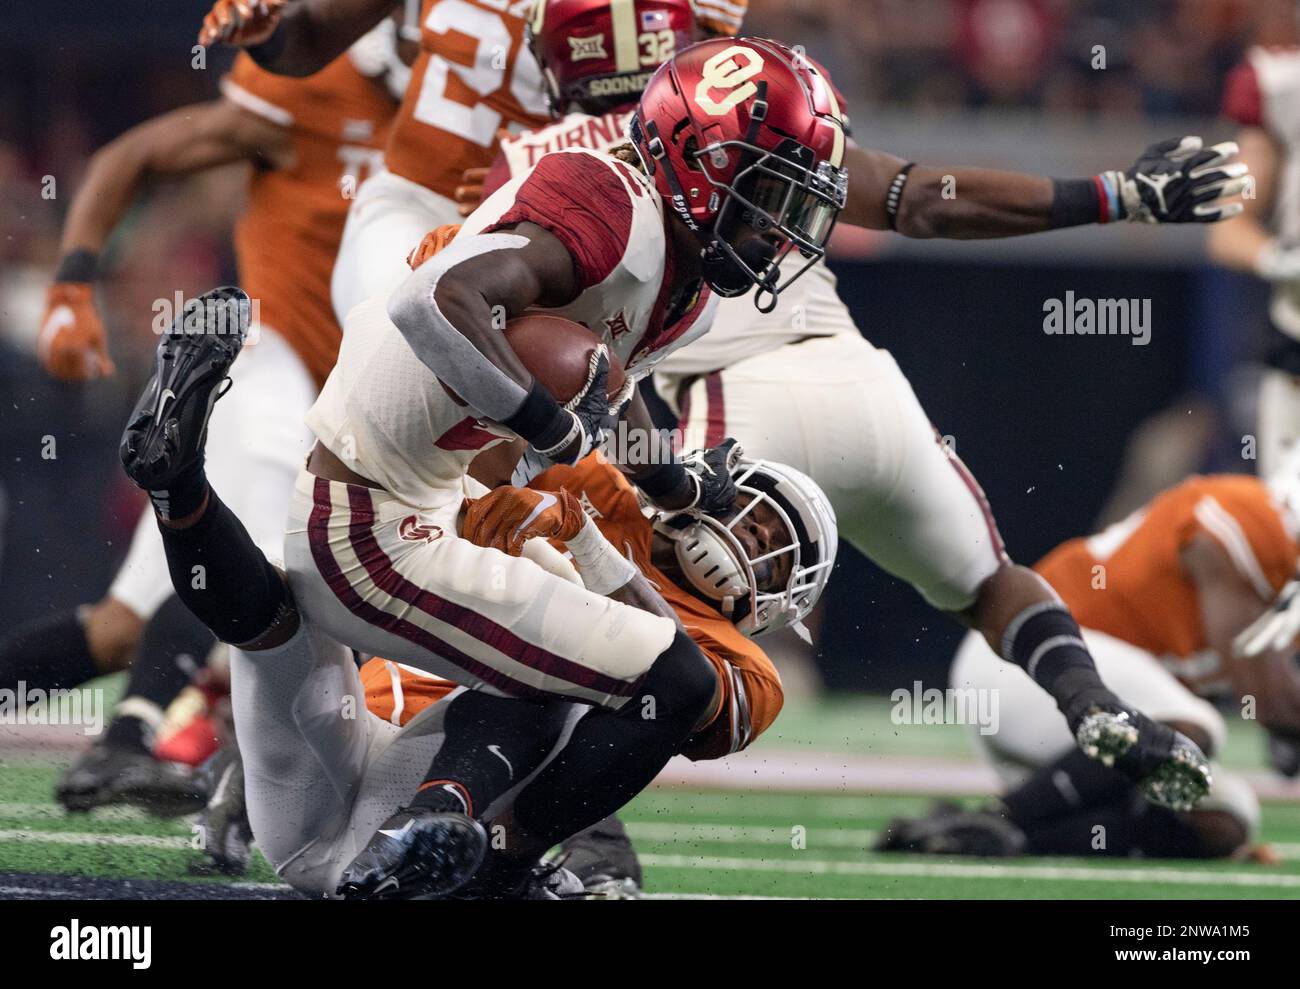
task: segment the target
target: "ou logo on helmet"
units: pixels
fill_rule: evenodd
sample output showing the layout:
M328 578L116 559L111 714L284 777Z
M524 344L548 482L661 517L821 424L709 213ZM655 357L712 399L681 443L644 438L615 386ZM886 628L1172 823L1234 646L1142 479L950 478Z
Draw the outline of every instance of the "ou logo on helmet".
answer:
M714 55L704 62L702 68L702 77L695 90L695 102L709 115L722 116L757 92L757 85L751 80L761 72L764 64L762 56L752 49L738 45L734 45ZM715 100L710 93L715 89L729 90L721 100Z

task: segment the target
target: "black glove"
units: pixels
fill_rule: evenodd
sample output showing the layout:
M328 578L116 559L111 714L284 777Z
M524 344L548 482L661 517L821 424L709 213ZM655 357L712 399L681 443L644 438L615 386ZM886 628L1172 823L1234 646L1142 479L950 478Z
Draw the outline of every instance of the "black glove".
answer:
M1150 223L1214 222L1240 213L1244 205L1227 201L1242 192L1248 181L1248 167L1236 159L1239 147L1231 141L1204 148L1201 137L1186 136L1151 145L1132 167L1125 172L1109 171L1100 176L1118 210L1119 218L1131 221Z
M608 394L609 357L605 345L601 344L593 351L585 384L573 398L563 404L562 408L573 417L573 425L562 441L546 449L533 449L529 451L553 463L574 464L603 444L607 434L614 426L621 408L612 407Z
M683 464L696 484L696 496L689 508L714 516L724 514L733 508L737 495L737 489L731 473L744 453L734 438L726 438L720 445L701 451L695 451L683 458Z

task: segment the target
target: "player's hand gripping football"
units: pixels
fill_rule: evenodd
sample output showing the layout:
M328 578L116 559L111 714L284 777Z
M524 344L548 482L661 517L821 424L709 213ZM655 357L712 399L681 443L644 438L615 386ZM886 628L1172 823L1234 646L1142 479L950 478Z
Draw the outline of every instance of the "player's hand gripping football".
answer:
M691 452L683 458L683 463L696 486L695 500L687 507L708 515L719 515L730 511L734 505L738 492L731 474L744 452L734 438L727 438L716 447Z
M282 11L289 0L218 0L205 17L197 39L199 44L205 46L222 43L238 47L252 47L267 41L275 31Z
M564 542L575 537L587 522L578 500L563 488L556 492L504 486L468 503L461 535L477 545L496 549L512 556L519 556L527 539L540 537Z
M1237 160L1238 146L1232 142L1224 142L1204 149L1201 137L1186 136L1154 144L1145 150L1136 163L1125 172L1109 171L1099 176L1118 211L1118 218L1135 222L1156 223L1214 222L1241 213L1244 204L1229 201L1243 192L1249 180L1248 165Z
M573 418L573 425L565 439L554 447L536 452L553 463L573 464L603 444L607 434L614 427L626 404L621 393L612 400L608 394L609 357L607 347L602 343L592 350L586 381L581 390L562 406ZM630 390L625 387L624 391L630 399Z
M45 370L55 378L66 381L82 381L113 375L115 368L108 354L104 328L95 310L92 284L79 282L56 282L49 288L37 344L38 355Z

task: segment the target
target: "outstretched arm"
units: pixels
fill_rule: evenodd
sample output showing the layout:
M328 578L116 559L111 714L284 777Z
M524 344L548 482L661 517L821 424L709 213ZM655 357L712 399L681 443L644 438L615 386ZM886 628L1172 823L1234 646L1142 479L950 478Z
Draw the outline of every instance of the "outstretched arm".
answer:
M846 153L849 182L848 202L840 217L841 221L874 229L894 229L906 236L920 238L985 239L1020 235L1071 226L1127 220L1155 223L1210 222L1240 213L1242 204L1230 201L1246 186L1247 167L1236 159L1237 147L1229 142L1204 149L1199 138L1188 137L1151 146L1128 171L1109 171L1087 179L1064 180L979 168L929 166L909 163L895 156L850 146Z
M237 161L258 159L282 165L291 153L290 139L284 129L223 99L178 109L141 123L99 150L92 158L84 180L74 196L63 228L61 264L49 292L37 352L49 373L64 380L80 380L112 373L102 326L95 313L91 286L97 272L98 254L142 187L155 180L180 177Z
M218 0L204 21L197 39L204 46L221 43L245 48L260 66L277 74L300 77L309 75L325 67L392 11L397 0L303 0L288 6L287 0Z

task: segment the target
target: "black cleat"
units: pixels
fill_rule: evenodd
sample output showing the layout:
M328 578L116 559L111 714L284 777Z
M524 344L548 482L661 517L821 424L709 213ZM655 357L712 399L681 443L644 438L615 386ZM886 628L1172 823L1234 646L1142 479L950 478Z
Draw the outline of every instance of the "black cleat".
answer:
M122 437L119 452L125 472L139 487L151 493L165 492L176 477L201 457L212 406L224 392L221 387L245 340L252 310L248 295L238 288L222 286L186 303L185 309L160 340L156 353L156 370L137 404Z
M1076 741L1084 753L1108 766L1112 766L1139 785L1150 801L1175 810L1190 810L1209 790L1212 780L1209 762L1196 744L1169 726L1152 720L1139 712L1124 710L1117 712L1098 710L1085 716L1076 730Z
M636 899L641 897L642 871L634 848L621 821L613 815L565 841L560 847L560 861L566 869L579 879L590 896L603 899Z
M344 871L335 892L344 899L406 899L443 897L455 892L474 876L482 862L488 846L487 834L478 822L465 814L440 812L422 808L405 808L388 818Z
M149 753L97 743L80 756L62 776L56 786L56 799L70 812L85 812L98 807L121 804L133 805L155 816L172 817L197 812L203 808L207 795L201 784L187 771L172 763L158 760Z
M194 875L243 876L247 870L251 857L253 836L247 812L242 761L237 748L232 742L219 750L202 768L200 775L208 781L206 788L210 795L199 822L204 842L202 859L191 864L189 872Z
M991 857L1012 857L1024 854L1027 842L1024 833L1001 814L991 810L968 811L949 805L936 808L928 817L896 820L888 825L878 837L872 850L906 852L919 854Z

